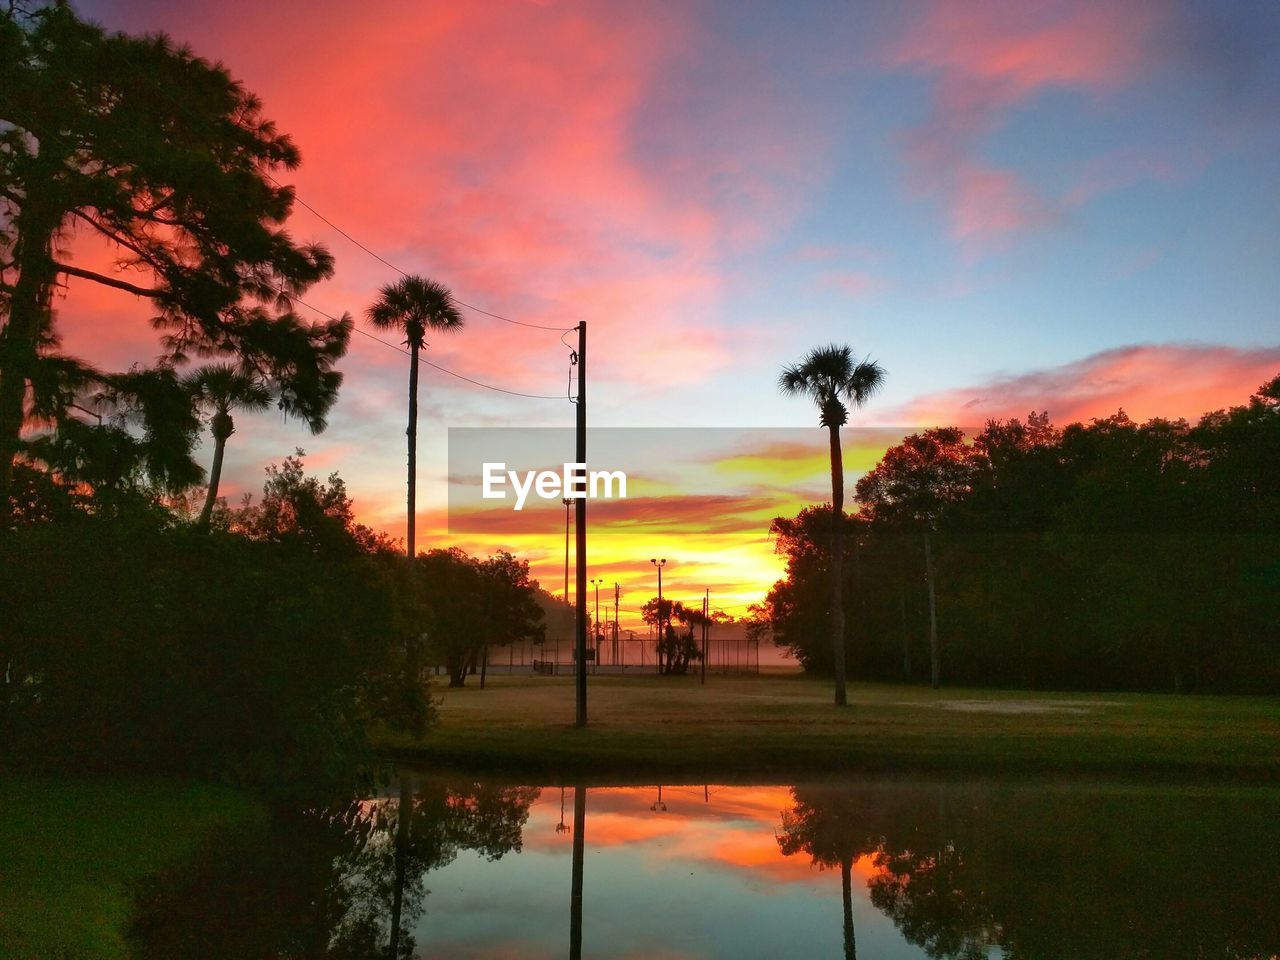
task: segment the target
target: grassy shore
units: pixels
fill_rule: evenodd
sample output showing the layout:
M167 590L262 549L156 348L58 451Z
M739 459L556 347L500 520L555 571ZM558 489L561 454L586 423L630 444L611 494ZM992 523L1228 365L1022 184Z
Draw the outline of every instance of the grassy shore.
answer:
M216 827L250 821L262 813L254 800L225 788L157 781L134 782L8 777L0 781L0 957L4 960L72 960L120 960L128 955L124 935L128 925L134 884L146 876L188 857Z
M400 761L559 781L585 776L624 779L782 778L856 772L920 771L991 774L1082 774L1174 778L1224 777L1244 781L1280 781L1280 702L1274 699L1105 693L1061 694L853 684L848 710L831 706L831 684L798 676L765 676L740 678L709 677L704 688L695 677L590 677L588 728L574 729L574 685L570 677L491 677L483 692L472 677L463 689L437 688L441 722L420 740L383 733L378 742L385 753Z

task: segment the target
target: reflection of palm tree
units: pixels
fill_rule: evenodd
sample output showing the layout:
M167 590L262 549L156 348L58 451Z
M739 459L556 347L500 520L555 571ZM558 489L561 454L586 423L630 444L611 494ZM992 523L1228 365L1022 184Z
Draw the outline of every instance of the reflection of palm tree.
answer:
M413 796L412 781L408 775L402 774L399 779L399 798L397 813L394 858L394 881L390 936L388 947L388 960L397 960L401 938L401 921L413 806Z
M842 931L843 935L844 955L847 960L856 960L856 947L852 909L852 890L851 873L852 861L850 857L844 855L841 859L843 922Z
M382 287L378 299L368 308L367 317L375 328L402 333L410 355L407 440L408 453L407 514L407 551L410 558L415 555L416 508L416 464L419 354L424 345L427 330L452 331L462 327L463 319L449 290L441 284L416 276L407 276L396 282Z
M831 591L831 633L833 646L835 685L834 703L838 706L847 705L845 657L841 531L843 519L844 480L839 430L848 420L847 400L859 407L884 384L885 371L871 360L856 361L850 347L833 345L812 349L800 364L785 366L779 378L779 387L785 394L809 396L820 410L820 424L829 430L830 462L832 481L832 506L830 551Z
M783 812L781 818L782 831L777 839L781 852L788 856L807 851L813 863L824 869L838 867L841 872L843 919L842 927L844 954L847 960L857 957L852 907L852 866L859 857L876 850L879 838L870 836L866 828L867 819L863 807L849 791L832 788L796 788L793 792L795 802L792 810Z

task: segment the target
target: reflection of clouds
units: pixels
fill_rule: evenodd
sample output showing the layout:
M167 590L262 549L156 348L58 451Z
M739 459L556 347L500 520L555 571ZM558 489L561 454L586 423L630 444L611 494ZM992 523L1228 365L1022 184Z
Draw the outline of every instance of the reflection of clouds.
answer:
M702 786L663 786L663 798L668 810L657 814L649 809L657 794L657 786L590 789L585 839L589 850L629 847L653 863L684 863L733 873L752 887L769 882L826 886L829 882L805 855L785 856L779 849L775 834L781 812L794 803L790 788L770 786L759 787L710 785L706 802ZM553 832L559 817L559 791L547 788L532 814L524 843L525 849L567 855L571 844L568 835ZM566 819L571 822L574 792L566 790ZM873 868L859 860L858 872L869 876Z

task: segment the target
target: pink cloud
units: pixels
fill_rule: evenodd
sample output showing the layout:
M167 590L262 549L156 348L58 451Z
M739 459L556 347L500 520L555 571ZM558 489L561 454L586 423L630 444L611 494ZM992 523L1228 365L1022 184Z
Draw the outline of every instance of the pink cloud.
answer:
M1006 236L1022 230L1048 225L1060 220L1060 215L1052 203L1039 196L1012 172L974 164L967 164L958 171L955 181L950 214L952 235L962 241Z
M885 282L881 277L862 271L852 271L830 270L820 275L819 282L822 286L839 291L852 299L863 299L876 293L884 288Z
M1055 423L1062 424L1108 416L1123 408L1135 421L1157 417L1194 419L1209 411L1246 402L1259 385L1280 372L1280 347L1246 349L1188 344L1130 346L1102 352L1064 365L1013 376L997 377L983 384L924 395L892 413L903 423L923 425L948 424L979 426L990 418L1026 417L1027 412L1047 410Z
M717 39L684 7L656 17L641 9L595 3L506 5L500 15L483 4L430 5L409 12L376 0L353 20L344 9L320 5L301 20L283 3L182 9L146 2L121 12L126 30L164 29L228 63L302 149L304 165L283 179L296 183L303 198L402 267L440 278L467 302L534 323L569 326L585 318L611 346L596 359L598 373L640 385L685 383L723 367L736 347L720 317L724 253L757 243L801 211L808 193L828 168L825 129L817 117L794 108L771 85L769 72L743 52L716 49L725 80L752 96L710 99L694 112L653 109L681 92L681 77ZM566 352L552 334L532 332L470 313L467 331L432 346L437 360L470 376L538 393L561 390ZM360 311L394 273L357 250L303 209L290 225L299 239L322 239L338 255L339 276L306 299L329 312ZM96 346L127 323L113 314L110 324L96 324ZM294 48L286 63L279 58L278 36L288 32ZM96 305L85 299L76 308L100 316Z
M1146 0L1120 4L1089 0L962 4L939 1L914 23L889 56L892 64L926 73L933 78L931 115L903 138L910 185L919 196L940 196L947 205L952 236L972 250L1003 243L1012 233L1053 223L1059 218L1056 202L1038 195L1013 171L994 167L978 157L980 140L1003 125L1010 109L1049 88L1103 92L1129 82L1151 63L1162 10Z

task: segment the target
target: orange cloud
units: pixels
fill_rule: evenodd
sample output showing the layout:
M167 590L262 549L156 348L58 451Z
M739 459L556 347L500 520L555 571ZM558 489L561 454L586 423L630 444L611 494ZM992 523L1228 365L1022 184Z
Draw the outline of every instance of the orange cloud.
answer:
M1280 372L1280 347L1246 349L1188 344L1138 345L1105 351L1061 366L1014 376L996 378L984 384L924 395L894 413L905 423L921 425L949 424L979 426L990 418L1024 417L1029 411L1047 410L1057 424L1108 416L1122 408L1134 419L1186 417L1193 420L1208 411L1245 402L1258 386Z

